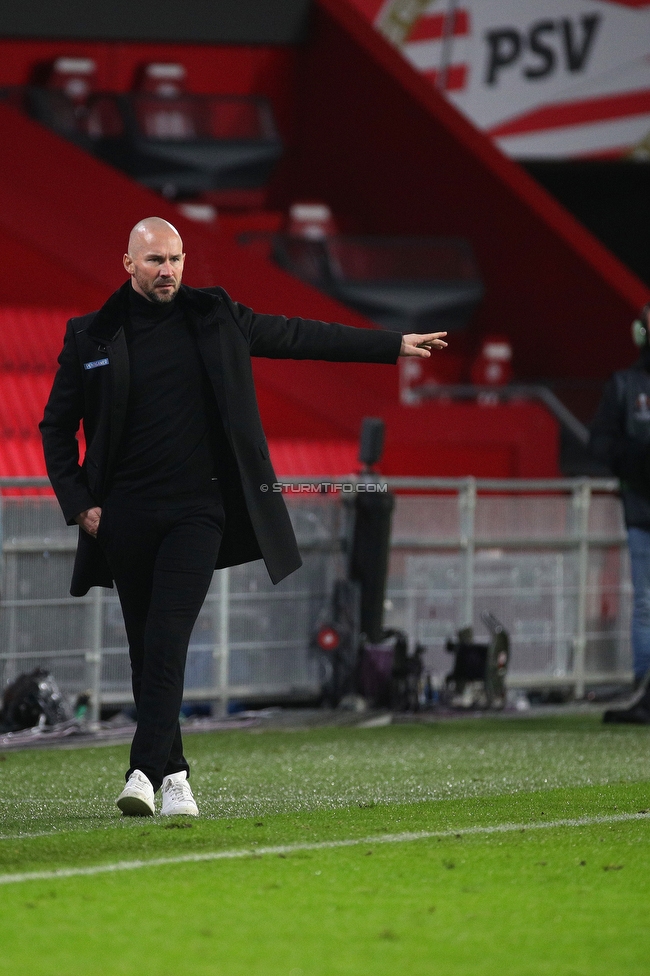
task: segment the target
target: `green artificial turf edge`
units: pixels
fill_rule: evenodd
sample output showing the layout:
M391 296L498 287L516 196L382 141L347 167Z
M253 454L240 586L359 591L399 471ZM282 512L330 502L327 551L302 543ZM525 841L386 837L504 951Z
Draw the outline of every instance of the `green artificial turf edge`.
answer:
M29 882L4 890L0 930L4 971L35 976L139 973L154 976L182 966L198 976L278 976L296 971L313 976L396 973L489 976L506 973L555 976L647 973L648 823L638 821L490 835L463 835L403 843L258 856L253 852L245 860L146 868L132 873ZM534 814L543 801L545 814L576 816L584 809L616 810L629 787L583 790L579 798L551 794L499 798L490 812L511 823L522 809ZM357 827L385 825L388 811L377 808L354 813ZM411 807L410 828L423 830L430 823L431 803ZM306 828L316 831L323 812L308 813Z
M161 976L178 967L201 976L328 976L441 973L445 976L590 976L647 974L647 820L489 835L467 835L331 850L293 850L280 857L255 853L261 848L426 831L445 831L632 814L650 808L649 729L603 727L593 716L570 716L547 720L471 720L430 726L243 732L188 737L185 748L194 768L192 780L205 816L199 819L121 818L113 805L129 752L124 746L7 753L0 757L3 828L0 843L0 872L5 874L238 850L249 852L241 860L178 864L94 876L25 881L0 887L0 972L20 976L119 976L123 973Z
M0 873L5 874L146 859L290 844L315 843L418 831L440 832L505 824L533 824L588 817L608 817L650 810L650 784L636 783L548 790L509 795L427 802L414 804L364 805L341 810L304 811L299 814L280 814L254 818L211 820L184 818L126 818L116 821L114 829L57 833L41 836L11 838L0 842Z

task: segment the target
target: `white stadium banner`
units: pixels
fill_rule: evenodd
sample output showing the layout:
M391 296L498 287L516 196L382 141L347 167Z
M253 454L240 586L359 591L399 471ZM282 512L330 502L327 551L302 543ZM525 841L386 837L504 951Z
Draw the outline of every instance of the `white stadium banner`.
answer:
M650 158L650 0L349 0L374 22L375 27L403 52L404 57L507 154L518 159L587 158Z

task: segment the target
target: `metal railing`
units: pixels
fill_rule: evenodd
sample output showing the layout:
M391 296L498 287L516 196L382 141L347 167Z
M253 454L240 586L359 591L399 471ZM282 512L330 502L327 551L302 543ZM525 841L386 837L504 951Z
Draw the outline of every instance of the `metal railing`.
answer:
M488 610L500 618L510 633L513 651L508 685L522 689L564 687L583 698L586 686L632 681L630 642L631 587L625 533L615 479L498 480L494 479L402 479L388 479L391 489L437 499L431 510L445 504L433 531L412 534L402 526L415 495L403 496L396 508L392 534L387 623L405 628L411 639L427 645L427 667L439 675L451 666L443 650L444 639L452 630L469 625L480 631L481 612Z
M629 630L631 597L626 541L614 479L525 480L389 478L388 487L396 493L385 616L386 626L404 628L411 641L426 645L425 668L439 681L452 666L443 644L457 629L471 623L480 635L481 612L489 610L502 620L513 639L509 685L523 689L565 687L581 698L589 686L631 681ZM304 567L274 588L261 561L217 572L191 638L186 674L186 701L211 701L223 710L229 699L295 701L318 695L318 670L309 650L311 632L337 578L344 574L348 508L343 502L357 491L356 479L347 477L324 483L322 479L284 479L285 495L303 557ZM125 703L132 701L126 637L116 591L95 588L83 599L67 595L78 530L65 526L54 497L34 492L47 486L45 478L2 478L0 484L3 543L2 598L0 602L0 685L37 665L49 668L68 696L90 690L95 722L102 703Z

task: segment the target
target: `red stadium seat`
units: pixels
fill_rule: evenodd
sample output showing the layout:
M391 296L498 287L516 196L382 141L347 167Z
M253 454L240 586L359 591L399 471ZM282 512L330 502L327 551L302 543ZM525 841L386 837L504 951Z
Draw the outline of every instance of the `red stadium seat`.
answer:
M62 92L75 108L83 107L95 89L96 75L96 65L93 59L80 57L59 57L53 63L45 87Z
M337 233L338 229L331 210L327 204L322 202L296 202L290 206L287 232L290 236L297 237L307 240L322 240Z
M66 323L69 318L79 313L73 310L20 307L0 307L0 370L24 370L53 372L56 368L56 361L62 346Z
M61 349L67 319L78 313L74 310L16 307L0 307L0 476L28 476L45 474L45 467L38 427L51 386L58 355Z
M84 134L89 137L90 151L149 187L173 198L216 192L245 192L263 189L282 151L269 102L261 97L195 94L187 91L183 64L154 62L140 67L136 73L133 92L129 94L100 93L91 97L87 105Z
M158 96L164 98L174 97L184 93L186 89L185 85L186 71L185 67L179 63L166 63L154 62L143 65L136 74L134 90Z
M138 123L143 134L148 138L161 139L193 139L202 134L206 124L202 118L202 104L186 97L185 81L186 71L182 64L174 63L151 63L144 66L136 75L135 91L150 98L138 99L136 103Z
M0 434L11 437L31 437L38 436L38 425L43 415L43 411L52 383L52 374L6 371L0 374Z
M45 464L40 439L36 437L24 438L0 438L0 476L9 477L20 477L41 476L45 474Z
M52 63L44 86L32 85L25 90L25 103L28 114L60 135L74 142L87 150L89 146L86 135L88 100L95 90L96 70L95 62L91 58L71 57L59 57Z

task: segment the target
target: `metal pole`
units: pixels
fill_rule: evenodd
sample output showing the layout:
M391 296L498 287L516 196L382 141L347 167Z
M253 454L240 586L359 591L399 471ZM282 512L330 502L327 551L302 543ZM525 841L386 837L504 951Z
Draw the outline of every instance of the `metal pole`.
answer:
M591 498L591 484L585 479L578 485L573 494L578 561L578 585L576 635L574 641L574 693L576 698L581 699L585 693L585 665L587 634L587 598L589 551L588 530L589 511Z
M555 584L553 588L553 613L555 634L554 639L555 644L553 656L554 666L554 674L559 677L567 674L569 670L567 657L569 646L566 637L566 616L565 575L564 553L556 553L556 560Z
M477 494L475 477L468 477L459 491L459 510L460 548L464 555L463 591L461 627L473 626L474 614L474 568L475 546L475 517Z
M90 608L91 618L91 650L85 655L88 677L88 686L90 693L89 726L93 732L99 728L101 701L101 683L103 632L103 598L102 587L92 587Z
M436 88L443 93L447 90L448 82L449 69L451 62L458 0L449 0L447 9L444 18L443 35L441 47L441 58L440 65L436 82Z
M4 556L5 566L5 576L6 598L9 602L8 617L7 651L8 655L4 678L6 684L12 681L18 676L18 669L15 655L17 651L18 617L19 609L17 605L18 599L17 585L18 563L18 553L12 552L5 552Z
M229 666L229 597L230 583L229 578L230 572L229 567L219 570L219 621L215 636L217 637L213 653L215 668L216 687L218 691L218 697L214 704L215 713L220 717L227 715L228 697L227 693Z

